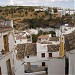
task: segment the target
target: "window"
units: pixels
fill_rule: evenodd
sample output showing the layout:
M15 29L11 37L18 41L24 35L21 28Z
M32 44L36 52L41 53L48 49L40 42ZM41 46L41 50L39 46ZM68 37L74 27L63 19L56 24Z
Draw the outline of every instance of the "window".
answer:
M11 66L11 62L9 58L6 62L7 67L7 71L8 75L12 75Z
M42 66L45 66L45 62L42 62Z
M49 57L52 57L52 53L49 53Z
M26 57L29 58L29 56Z
M16 44L16 41L15 42Z
M63 36L62 39L63 41Z
M31 16L32 16L32 15L31 14Z
M9 47L8 40L8 36L6 35L3 36L4 42L4 48L6 53L9 52Z
M0 66L0 75L2 75L1 68Z
M42 52L41 57L45 57L45 53L43 53Z
M37 39L40 41L41 41L41 38Z

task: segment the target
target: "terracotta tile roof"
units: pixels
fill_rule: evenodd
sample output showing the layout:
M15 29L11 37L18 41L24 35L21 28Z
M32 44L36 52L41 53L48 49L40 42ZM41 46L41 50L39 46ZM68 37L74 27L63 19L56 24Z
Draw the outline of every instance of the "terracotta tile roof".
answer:
M67 50L69 50L67 51L75 49L75 31L74 31L71 33L63 36L65 36L65 43L68 48Z
M47 45L48 49L48 52L54 52L59 51L59 45Z
M48 52L54 52L59 51L60 44L56 45L47 45L48 49ZM68 47L64 44L64 50L67 50Z
M50 36L49 41L59 41L59 37L51 37Z
M17 51L17 55L18 59L24 58L25 46L25 44L18 44L16 48L15 48Z
M17 57L20 59L25 57L23 56L33 56L37 55L36 44L34 43L28 43L24 44L18 44L16 48L17 52Z
M66 52L67 51L69 51L75 49L75 31L72 32L72 33L65 35L64 34L65 40L65 44L64 44ZM51 49L52 52L53 48L56 52L57 47L53 45L49 45L51 46L47 48L52 48ZM49 50L50 49L48 49L48 50ZM59 49L58 48L58 50L59 50Z
M36 55L37 54L36 45L35 43L27 43L25 49L25 53L26 57L28 55Z
M40 39L38 38L44 39L48 39L50 37L46 35L42 35L37 38Z

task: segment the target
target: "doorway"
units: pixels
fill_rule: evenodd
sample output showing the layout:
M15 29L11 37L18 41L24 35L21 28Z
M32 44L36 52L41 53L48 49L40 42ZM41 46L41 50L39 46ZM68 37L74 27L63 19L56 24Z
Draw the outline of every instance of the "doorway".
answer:
M0 66L0 75L2 75L1 68Z
M11 63L9 58L6 62L7 68L8 75L12 75L11 67Z
M8 36L6 35L3 36L4 41L4 45L5 53L9 52L9 47L8 40Z
M69 74L69 59L67 58L65 58L65 74L69 75L67 74Z
M45 66L45 62L42 62L42 66Z

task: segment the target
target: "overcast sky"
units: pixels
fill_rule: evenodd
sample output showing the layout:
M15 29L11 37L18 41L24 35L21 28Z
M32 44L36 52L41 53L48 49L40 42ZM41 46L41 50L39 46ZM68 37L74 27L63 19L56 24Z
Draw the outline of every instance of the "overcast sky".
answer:
M17 5L30 6L48 6L57 7L66 8L70 8L75 9L75 3L74 5L75 1L75 0L0 0L0 5Z

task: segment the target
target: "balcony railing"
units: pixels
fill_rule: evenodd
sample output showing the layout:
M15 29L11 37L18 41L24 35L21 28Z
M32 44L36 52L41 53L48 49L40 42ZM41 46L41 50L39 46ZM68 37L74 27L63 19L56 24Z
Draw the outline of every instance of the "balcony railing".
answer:
M12 53L14 51L9 52L5 54L4 50L2 51L0 51L0 60L4 58L6 56ZM4 52L4 54L1 53Z

